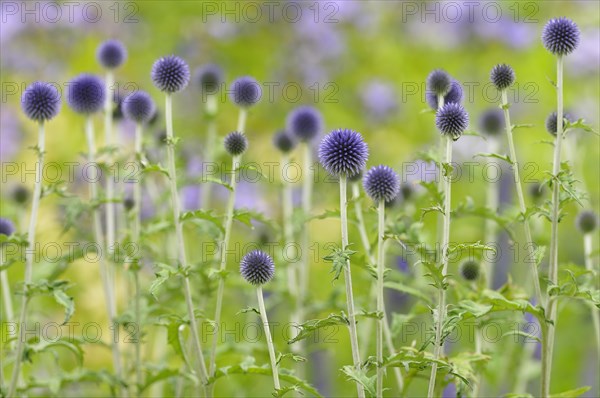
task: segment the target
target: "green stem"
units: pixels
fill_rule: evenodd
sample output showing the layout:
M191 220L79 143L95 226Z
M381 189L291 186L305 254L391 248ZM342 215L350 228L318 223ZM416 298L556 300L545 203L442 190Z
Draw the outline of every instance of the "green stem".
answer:
M142 327L140 309L140 294L139 267L139 257L135 261L135 268L133 269L134 289L134 315L137 328L137 336L135 344L135 362L137 393L138 398L141 395L142 377L141 343L142 331ZM133 186L134 214L132 237L132 242L141 248L140 240L141 220L141 181L137 181ZM135 133L135 151L137 160L143 157L142 151L142 124L137 123Z
M384 273L384 247L385 213L385 201L380 200L378 206L378 237L377 260L377 312L383 314L385 310L383 305ZM377 375L377 396L382 398L383 390L383 326L384 318L382 315L382 318L377 320L376 335Z
M437 242L442 242L443 224L443 215L438 213L437 218L437 226L436 230L437 234ZM442 136L442 138L439 141L438 155L440 159L443 159L446 143ZM443 193L444 185L444 179L442 175L442 169L441 166L439 170L438 191ZM444 95L438 95L438 110L444 106Z
M563 136L563 58L559 55L557 58L557 80L556 84L557 96L557 130L554 149L553 168L552 177L554 180L552 186L551 240L550 245L550 262L549 283L556 286L558 277L558 221L560 210L560 187L558 181L561 164L561 151ZM542 397L546 397L550 395L550 386L552 365L553 349L556 326L556 301L548 298L546 310L549 319L552 323L547 326L548 335L546 343L542 353L542 374L541 393Z
M239 168L241 155L235 155L232 160L231 183L230 181L231 190L227 206L225 229L224 237L219 251L220 255L220 277L218 286L216 307L214 319L215 329L213 336L210 358L209 374L213 375L216 370L216 351L220 333L220 326L225 283L224 274L227 263L227 248L229 244L234 211L236 187L237 183L236 170Z
M167 146L168 167L171 198L171 203L173 211L173 221L175 225L178 257L181 267L185 270L184 279L184 293L189 320L193 343L193 350L195 354L198 368L197 373L202 383L205 385L208 379L208 375L201 347L197 324L195 316L189 277L187 272L188 268L186 254L182 223L180 217L180 206L179 197L177 189L177 183L175 163L175 155L173 138L172 105L172 98L170 94L167 94L165 104L166 131L169 142Z
M33 274L33 267L35 243L35 235L38 218L39 205L42 191L42 171L44 162L45 142L45 131L44 122L39 122L38 135L36 171L32 204L31 215L29 220L28 235L27 234L28 244L26 254L26 260L24 276L24 293L22 302L18 327L20 331L15 352L15 363L13 367L13 372L7 396L12 397L15 393L20 374L20 367L23 359L24 341L25 336L24 331L27 320L27 308L30 298L28 290L32 282Z
M358 344L354 302L353 297L350 260L348 260L344 270L346 294L348 316L349 320L349 328L353 365L358 370L360 370L360 357ZM343 174L339 176L340 194L340 206L341 228L342 250L345 250L348 246L347 209L347 176ZM365 394L364 390L361 384L357 383L357 393L359 398L364 398Z
M209 94L207 97L207 101L205 111L208 121L206 143L204 155L204 164L212 167L214 162L215 143L217 134L216 116L217 110L217 96ZM211 202L212 185L214 184L205 181L202 187L201 200L201 208L210 209Z
M584 236L584 247L585 265L587 271L593 272L592 256L593 254L593 238L592 233L586 233ZM596 345L598 358L600 358L600 310L594 305L590 303L590 306L595 335L596 341Z
M265 333L269 353L273 376L274 387L276 391L281 389L278 372L278 369L275 352L274 345L270 331L268 320L263 297L262 287L260 285L257 289L257 295L259 306L260 314L262 321Z
M304 319L305 305L309 280L310 260L309 250L310 241L309 226L306 224L302 231L302 241L301 245L302 251L302 261L299 272L299 293L298 297L299 303L299 319ZM303 161L304 173L302 192L302 198L303 216L307 223L310 216L312 211L313 170L312 165L313 162L312 147L307 141L304 145L304 159Z
M359 199L360 195L359 187L359 183L352 183L352 195L355 206L355 211L359 233L366 254L369 260L370 264L376 264L377 262L373 255L365 226L361 203ZM391 355L396 352L393 342L392 336L385 308L385 299L382 303L383 309L383 334L388 351ZM362 324L360 346L364 347L368 345L372 329L372 322L367 318ZM393 367L399 393L403 393L404 383L401 371L399 367ZM369 294L369 302L377 301L377 283L371 285L371 290ZM385 256L385 243L384 245L384 258Z
M441 246L442 254L442 274L445 278L447 274L448 262L448 251L451 213L451 176L449 173L444 179L444 187L443 191L444 195L443 229ZM441 289L438 289L438 299L437 316L435 328L436 335L435 335L434 358L439 359L443 351L442 329L446 315L446 289L442 287ZM428 389L428 398L433 397L436 380L437 368L437 363L433 362L432 369ZM445 163L449 165L452 161L452 138L448 136L446 138L446 146Z
M507 90L502 90L502 108L504 113L505 125L511 161L513 166L513 170L515 183L515 187L518 199L520 212L524 218L527 210L525 203L521 180L519 173L519 169L512 131L507 94ZM533 241L530 227L528 219L524 219L523 223L525 234L528 257L531 270L531 275L533 280L535 296L539 305L543 305L543 297L541 292L539 275L537 267L536 256L536 252Z
M498 212L498 183L488 181L487 184L486 203L486 207L495 214ZM486 286L490 289L492 288L494 272L494 268L495 260L486 260L486 265L483 269L481 285ZM496 224L494 220L488 218L485 221L485 244L489 245L496 242ZM498 142L496 137L489 137L488 146L489 144L489 153L496 153L498 149ZM488 160L488 164L492 162L492 160Z
M113 201L115 196L114 177L109 169L106 181L106 213L105 217L106 223L106 246L107 252L111 257L114 252L116 242L115 235L115 205ZM107 71L105 84L106 86L106 97L104 105L105 146L112 147L114 144L114 137L112 123L113 119L112 105L114 94L114 76L112 71ZM114 296L115 288L115 271L113 267L109 267L108 272L114 299L112 303L114 312L116 313L116 296ZM112 154L109 159L112 161Z
M7 270L2 270L0 273L0 280L2 291L2 296L5 312L6 317L2 321L9 322L13 322L14 316L12 297L10 285L7 274ZM2 258L1 247L0 248L0 258Z

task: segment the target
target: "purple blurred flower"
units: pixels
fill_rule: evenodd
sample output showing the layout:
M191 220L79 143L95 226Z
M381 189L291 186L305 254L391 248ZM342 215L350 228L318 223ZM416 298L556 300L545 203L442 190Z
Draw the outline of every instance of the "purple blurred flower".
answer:
M201 190L199 185L186 185L181 188L180 193L180 199L183 212L184 211L189 211L198 210L200 203L200 196Z
M361 101L370 118L376 121L383 121L392 115L398 109L397 94L391 83L374 79L364 85L360 92Z
M22 133L20 129L20 124L15 115L17 111L9 107L0 113L0 160L3 162L7 162L13 159L21 148L22 137Z

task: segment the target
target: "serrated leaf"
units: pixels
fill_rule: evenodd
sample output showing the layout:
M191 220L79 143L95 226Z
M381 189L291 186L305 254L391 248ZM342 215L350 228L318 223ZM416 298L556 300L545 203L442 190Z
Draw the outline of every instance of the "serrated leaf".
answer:
M346 315L342 311L340 315L336 314L330 314L327 318L319 319L315 319L309 320L299 325L295 326L299 331L297 335L288 341L288 344L292 344L296 342L304 339L308 337L313 333L319 329L332 326L338 325L342 325L346 326L349 325L349 321Z
M183 213L180 217L180 221L195 220L205 220L210 222L220 229L222 233L224 233L224 229L222 225L222 220L219 216L214 215L213 210L194 210L196 211L191 211Z
M376 397L376 375L369 377L366 371L362 369L357 369L353 366L346 365L342 367L342 372L346 375L348 379L353 381L361 385L364 389L366 394L371 397Z
M329 273L334 273L333 281L337 280L345 266L349 266L350 256L357 252L346 248L343 250L336 247L331 254L322 258L326 262L332 262L332 269Z

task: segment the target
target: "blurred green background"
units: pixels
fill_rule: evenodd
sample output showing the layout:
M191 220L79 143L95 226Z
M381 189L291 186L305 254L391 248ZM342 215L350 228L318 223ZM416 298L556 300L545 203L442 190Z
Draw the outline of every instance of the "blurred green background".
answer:
M213 62L224 68L227 84L240 75L251 75L263 84L263 98L249 113L247 131L250 147L243 161L257 162L265 174L268 162L280 162L280 155L272 144L272 134L285 127L286 114L300 104L316 106L323 114L327 131L344 126L361 132L370 146L369 166L385 163L402 173L421 151L437 148L437 133L425 99L424 82L431 69L443 68L464 85L464 104L471 117L471 130L477 131L480 114L497 105L498 95L489 82L489 72L496 63L508 63L514 68L518 81L509 93L513 123L534 125L515 134L521 163L528 163L526 189L551 169L552 146L542 141L552 139L543 126L547 115L555 109L555 58L541 46L540 34L547 19L566 15L578 24L582 32L580 47L565 60L565 109L576 118L583 118L598 131L600 87L600 5L597 1L457 2L341 1L271 2L203 1L75 2L70 13L65 2L3 2L0 44L2 97L1 118L2 193L1 216L14 220L24 234L29 206L15 204L10 195L17 184L33 187L33 176L9 175L7 165L13 163L33 169L36 128L20 111L20 94L34 80L54 82L60 87L81 72L104 74L94 55L98 45L109 37L121 40L128 48L128 60L115 76L124 93L138 87L151 92L163 116L165 99L149 80L152 63L162 55L175 54L184 58L192 69ZM598 360L588 307L575 300L560 306L552 385L554 393L589 384L593 386L584 396L598 396ZM201 93L193 83L174 99L175 134L182 138L178 149L184 197L196 194L194 162L201 162L206 126ZM311 254L310 317L317 318L344 309L343 280L331 284L330 265L323 261L329 241L339 244L339 219L325 218L305 223L318 250ZM35 265L35 279L57 277L71 281L76 310L71 322L107 324L97 266L78 259L65 270L46 260ZM356 390L338 369L352 362L346 332L340 328L333 342L310 343L305 377L326 396L351 396ZM229 257L225 321L233 327L257 321L255 316L236 313L256 300L253 291L236 275L239 258L248 242L278 242L279 230L256 220L254 229L237 222L232 240L240 249ZM154 364L179 368L183 363L167 343L165 329L154 325L165 312L185 313L176 277L154 299L146 294L147 329L145 356ZM47 163L56 162L64 172L66 162L82 162L85 145L82 119L64 104L61 114L47 126ZM564 153L589 196L585 206L598 210L599 137L578 130L569 138L571 151ZM475 162L472 179L465 175L453 185L453 206L471 197L479 206L485 204L484 158L474 156L487 150L487 140L471 134L454 143L455 158L458 163ZM85 241L89 236L88 220L61 234L70 199L51 196L43 200L38 230L39 243ZM261 212L275 224L280 223L280 167L274 167L273 181L241 182L236 207ZM484 391L492 397L513 391L515 374L505 374L521 349L509 336L494 346ZM218 380L215 393L220 396L266 396L271 392L270 377L245 375ZM573 224L579 205L569 205L560 230L560 262L583 265L582 237ZM68 352L59 349L57 356L42 354L24 368L25 376L41 382L79 365ZM524 248L511 249L512 243L498 234L507 251L500 257L496 287L510 278L528 290ZM235 364L252 354L260 364L268 362L265 343L232 340L219 356L219 366ZM409 259L409 272L396 264L404 262L400 246L389 244L388 263L394 278L428 292L422 269ZM199 268L209 259L205 253L211 230L203 224L187 228L189 260ZM318 169L314 215L339 207L337 185ZM290 311L283 280L267 286L270 321L285 324ZM453 220L451 242L472 242L484 239L483 219L468 217ZM168 261L169 240L159 234L149 238L144 281L147 287L153 279L153 263ZM401 313L416 312L415 320L428 324L430 317L424 305L405 295L389 294L387 306ZM37 298L31 303L32 321L43 323L62 321L62 310L49 298ZM218 130L220 138L236 128L237 109L222 89L219 98ZM421 208L431 205L424 195L393 207L388 218L419 221ZM110 369L110 350L98 344L84 345L84 366L90 369ZM109 392L105 384L83 383L64 386L61 396L103 396ZM373 306L367 299L371 278L356 265L354 284L358 309ZM514 215L515 197L509 169L505 167L499 190L503 211ZM196 274L196 303L210 319L213 312L212 288ZM161 154L156 138L164 126L163 117L147 130L146 149ZM122 155L132 150L131 125L119 123L118 134ZM547 244L550 232L549 222L535 219L536 243ZM424 395L428 370L408 388L407 396ZM525 368L532 377L527 390L536 393L539 364L534 358ZM121 312L128 307L127 275L123 272L119 292ZM13 290L21 288L22 268L12 267L8 272ZM435 238L435 215L426 215L423 221L431 245ZM166 216L150 204L145 222L148 227ZM87 197L82 182L72 179L65 184L69 191ZM474 349L472 340L448 345L448 353ZM375 238L376 213L367 211L367 228ZM279 352L289 350L282 333L274 333ZM421 335L395 341L398 347L423 340ZM217 212L228 191L215 188ZM100 115L96 121L97 142L102 145L103 127ZM360 247L357 229L350 225L350 241ZM31 395L50 395L50 388L38 388ZM402 177L411 183L424 175L415 174ZM301 162L301 151L295 151L292 160ZM294 186L296 201L300 195L300 182ZM394 386L391 371L385 383ZM522 236L519 224L514 226L517 237ZM458 261L451 264L451 273L456 273ZM184 394L194 393L189 382ZM500 153L507 152L503 138ZM224 152L218 159L228 162ZM123 343L128 356L132 349ZM176 388L168 384L165 393Z

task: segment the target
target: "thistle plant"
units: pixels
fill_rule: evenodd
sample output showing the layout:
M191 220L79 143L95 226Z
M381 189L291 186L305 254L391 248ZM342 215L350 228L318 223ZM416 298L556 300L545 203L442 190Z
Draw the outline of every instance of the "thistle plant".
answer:
M307 106L302 106L293 110L287 117L286 123L288 132L300 142L303 150L303 169L302 192L302 211L304 219L308 220L312 211L313 169L313 152L312 141L323 131L323 121L322 116L318 110L313 107ZM298 323L305 318L305 308L310 272L309 250L310 238L308 225L302 229L301 240L301 248L302 252L301 260L296 269L298 284L296 304L296 309L293 315L292 323ZM303 342L296 347L301 352Z
M114 70L121 66L125 61L127 57L127 52L125 47L119 40L107 40L98 47L97 54L97 58L100 64L106 69L105 78L105 90L104 113L105 145L111 148L115 145L113 126L113 99L115 95L114 85L115 83ZM113 253L116 242L115 211L115 188L114 179L110 172L106 182L106 248L109 255ZM114 273L112 269L109 269L110 283L114 285Z
M143 131L143 127L152 117L156 110L154 102L148 93L141 91L136 91L126 97L123 101L122 107L124 116L136 123L134 148L136 160L140 162L144 157L142 149ZM130 267L134 282L134 317L138 334L135 343L135 363L137 394L140 397L142 382L142 364L141 351L142 321L140 312L141 290L139 278L140 260L139 256L134 258ZM141 213L140 209L142 201L141 190L141 181L137 181L133 186L133 191L132 206L129 210L133 211L133 223L131 237L131 242L138 247L140 247ZM126 208L130 207L125 202Z
M175 226L178 262L183 274L184 287L183 287L190 327L193 349L197 364L196 372L202 384L206 384L208 376L200 341L189 278L189 272L181 217L180 204L177 186L177 178L175 162L175 146L177 141L174 136L173 127L172 104L172 95L184 89L190 80L189 66L184 60L176 56L172 55L158 59L154 64L151 73L152 80L155 86L165 93L165 114L168 170L172 209L173 213L173 222Z
M376 203L378 211L378 232L377 255L377 312L382 316L377 320L376 335L376 346L377 370L376 388L377 396L383 396L383 338L384 328L387 323L387 318L385 313L384 298L384 277L385 273L384 256L385 212L385 203L391 201L398 195L400 186L399 177L395 171L387 166L380 165L372 168L368 171L363 180L363 186L368 196Z
M240 132L232 132L225 137L224 142L224 147L228 154L232 156L230 187L230 193L227 205L225 223L225 233L218 252L220 257L219 262L220 263L219 270L221 276L219 280L214 320L217 329L219 328L222 310L225 284L224 274L226 270L227 260L227 248L229 244L234 213L236 187L237 185L237 171L240 167L242 154L246 151L248 144L246 136ZM214 333L212 343L210 361L210 374L214 374L216 367L216 352L218 340L220 333Z
M553 169L552 170L551 229L549 271L549 281L550 285L556 285L558 280L558 226L560 214L560 189L561 151L564 131L563 86L563 61L565 56L573 52L579 44L580 30L574 22L566 18L551 19L545 26L542 35L542 43L547 50L556 56L556 65L557 75L555 84L557 96L556 125L556 138L554 144ZM551 323L542 327L547 330L547 339L543 339L542 350L542 371L541 396L548 396L550 392L550 385L556 322L556 301L549 298L546 307L546 313Z
M237 79L232 83L231 98L239 108L237 130L225 137L224 144L226 150L232 157L231 181L230 182L231 190L227 206L224 236L217 252L220 262L220 271L224 272L226 268L227 257L226 256L227 248L230 238L235 202L235 192L237 181L236 173L240 166L241 156L247 148L248 142L244 132L245 132L248 109L260 100L262 93L260 86L254 78L246 76ZM224 291L224 280L222 275L218 287L214 321L217 329L219 328L221 316ZM211 376L216 370L216 352L219 335L217 331L213 336L209 364L209 369Z
M340 196L341 242L341 249L344 253L348 249L347 206L347 178L358 174L365 166L369 153L368 147L359 133L349 129L337 129L328 134L321 142L319 148L319 161L328 173L339 178ZM349 256L347 257L343 268L344 274L350 338L354 369L360 370L360 356L358 343L351 273ZM365 393L361 384L357 381L357 393L359 397L364 397Z
M449 252L449 243L451 212L451 173L452 151L452 142L458 139L467 128L469 120L468 114L460 104L454 103L448 103L441 107L436 114L436 125L442 136L445 141L445 155L443 167L445 171L444 176L443 194L444 199L443 216L443 228L441 244L442 256L442 264L441 271L442 279L447 276ZM435 330L434 359L438 361L443 351L442 330L445 322L446 314L446 287L443 280L442 285L438 287L438 304L435 313ZM437 371L437 362L433 362L431 374L428 389L428 397L433 397Z
M262 285L268 282L273 278L275 271L275 266L272 258L267 253L256 250L245 255L242 259L240 265L240 272L242 276L247 282L256 287L257 298L259 305L259 310L265 333L272 371L274 387L276 394L281 388L279 378L277 361L275 353L274 344L271 334L263 297Z
M199 89L202 96L202 102L204 105L204 115L207 122L207 132L204 151L204 163L211 166L214 161L215 151L215 145L217 134L216 118L218 111L218 94L223 84L224 80L223 70L217 64L206 64L195 71L194 80ZM206 209L210 209L210 203L212 191L212 184L205 184L202 189L201 200L201 206Z
M27 236L28 241L25 264L24 285L24 292L19 315L19 334L17 342L13 372L8 392L9 397L14 396L20 373L20 368L23 358L24 343L27 318L27 309L30 298L29 290L32 283L33 275L34 249L36 245L35 233L38 220L39 205L42 194L42 171L44 166L45 144L45 123L55 117L59 112L61 105L60 95L54 85L37 81L27 87L21 98L21 106L24 113L28 118L38 124L38 141L35 150L37 155L36 168L32 204Z
M499 137L502 133L504 129L504 117L501 109L489 109L482 114L480 121L480 130L485 135L487 142L487 149L490 154L498 153L499 145ZM495 213L498 209L498 183L491 181L487 181L486 204L486 208ZM481 277L483 286L492 287L494 272L494 262L488 260L482 270ZM493 219L485 219L485 244L489 244L495 241L496 237L496 224ZM493 162L491 157L487 164Z
M515 80L515 74L513 68L506 64L498 64L491 70L490 79L494 86L501 94L502 101L500 106L504 113L504 122L512 167L520 212L523 216L523 224L526 240L525 244L527 248L532 280L534 288L534 293L537 303L543 303L543 297L541 291L537 264L534 259L536 258L536 250L534 244L528 219L524 216L527 210L519 171L519 164L513 137L513 127L511 123L509 110L510 106L508 100L507 89L512 86Z

